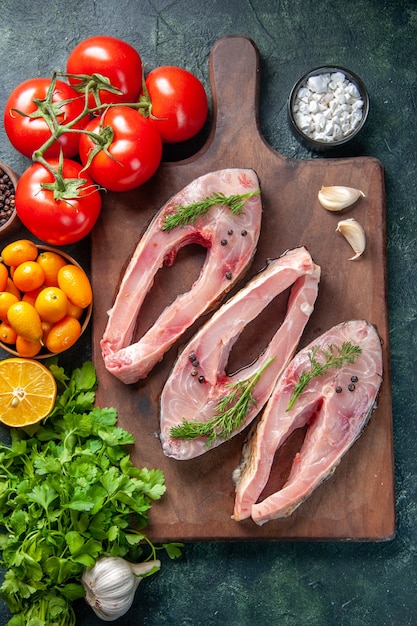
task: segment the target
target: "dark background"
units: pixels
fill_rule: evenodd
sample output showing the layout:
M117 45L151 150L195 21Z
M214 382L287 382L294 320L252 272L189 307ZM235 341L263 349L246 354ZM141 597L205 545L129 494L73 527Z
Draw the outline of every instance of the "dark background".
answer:
M171 561L163 555L161 572L142 583L137 592L134 607L117 624L153 626L172 624L176 626L274 624L286 626L409 625L416 623L417 605L416 585L417 565L416 485L417 481L415 371L417 292L415 281L415 257L417 232L416 171L416 113L417 3L413 0L327 0L321 1L305 0L184 0L80 0L76 2L0 0L0 111L10 91L20 82L33 76L49 76L53 69L64 70L68 54L79 41L94 34L108 34L125 40L137 48L148 70L159 64L182 65L196 74L208 88L208 57L214 42L223 35L242 34L250 36L259 48L261 59L260 125L267 142L283 155L294 158L322 158L303 149L290 132L286 118L286 100L291 87L304 71L321 64L342 64L357 73L368 87L372 108L359 144L348 155L371 155L382 161L386 175L389 300L397 515L397 537L389 543L198 543L185 546L182 559ZM30 163L12 148L0 126L0 158L21 173ZM76 606L79 626L94 626L102 623L82 601ZM63 359L74 366L90 356L89 342ZM70 248L81 262L88 263L88 242ZM4 625L10 616L5 605L0 605L0 625ZM166 154L169 159L181 158L198 145L181 152Z

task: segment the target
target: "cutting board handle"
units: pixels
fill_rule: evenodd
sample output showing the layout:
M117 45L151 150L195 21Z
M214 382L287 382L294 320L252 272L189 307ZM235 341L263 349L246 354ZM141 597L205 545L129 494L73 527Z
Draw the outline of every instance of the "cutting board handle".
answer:
M194 158L194 163L206 167L211 162L211 168L229 167L232 153L235 166L247 167L252 159L259 165L259 160L274 158L276 168L286 164L287 159L268 145L260 130L259 117L260 71L260 55L257 46L249 37L240 35L230 35L219 39L212 48L209 60L209 73L212 96L212 124L209 136L204 147Z
M260 137L258 116L259 100L259 52L255 44L248 36L225 36L217 41L211 52L209 62L209 72L212 95L213 122L210 137L208 143L215 144L235 143L237 149L244 135L246 141L249 136L255 138Z

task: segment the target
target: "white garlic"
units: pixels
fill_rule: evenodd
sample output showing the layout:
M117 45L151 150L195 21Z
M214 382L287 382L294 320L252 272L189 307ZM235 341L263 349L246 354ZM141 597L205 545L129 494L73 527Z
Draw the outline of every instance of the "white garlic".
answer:
M361 197L365 197L365 194L361 190L351 187L334 185L336 186L322 186L321 190L318 193L318 199L321 205L326 209L330 211L340 211L352 205Z
M143 578L152 571L160 569L160 560L155 560L137 564L131 563L120 557L103 557L97 560L93 568L86 568L83 573L81 581L86 592L86 600L98 617L105 621L114 621L126 613L132 605L137 587Z
M348 260L357 260L363 253L366 246L366 237L364 228L360 223L353 218L339 221L337 226L336 231L341 233L349 243L356 254Z

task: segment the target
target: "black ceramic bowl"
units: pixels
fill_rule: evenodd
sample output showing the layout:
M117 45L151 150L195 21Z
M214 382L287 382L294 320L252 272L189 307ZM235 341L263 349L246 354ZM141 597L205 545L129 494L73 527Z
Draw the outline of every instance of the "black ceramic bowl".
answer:
M287 109L289 122L294 135L304 146L313 151L320 152L330 151L344 146L353 140L363 128L369 113L369 97L366 87L360 78L350 70L340 66L323 66L312 69L302 76L294 85L289 95Z
M16 231L21 225L21 223L17 215L14 202L15 191L19 176L13 169L3 162L0 162L0 180L2 185L5 185L6 188L0 190L3 199L0 205L0 240ZM12 194L6 199L13 201L7 208L4 200L5 194ZM5 176L5 180L3 182L3 176Z

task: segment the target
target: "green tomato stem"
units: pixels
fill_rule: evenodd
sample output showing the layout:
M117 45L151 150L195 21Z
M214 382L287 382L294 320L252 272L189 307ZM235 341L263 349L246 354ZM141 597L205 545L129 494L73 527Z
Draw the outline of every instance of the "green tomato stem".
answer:
M38 107L37 116L42 117L50 130L52 135L32 154L32 161L37 162L44 166L54 177L54 183L43 187L54 191L55 198L68 197L68 189L75 192L75 197L78 196L81 184L74 186L73 181L65 179L62 173L62 151L60 158L61 162L59 167L55 168L50 165L44 156L48 149L65 133L87 134L96 146L84 168L87 169L92 159L99 151L104 150L110 156L108 149L112 142L114 136L113 129L108 126L101 129L100 133L96 133L80 128L73 128L86 116L103 112L115 106L128 106L136 109L146 117L145 113L150 105L148 96L148 104L141 102L133 103L101 104L98 93L99 89L105 89L117 94L121 93L118 89L114 88L106 78L99 75L88 76L82 75L58 74L62 76L79 78L84 92L84 104L83 109L78 116L65 124L60 124L55 110L64 104L70 102L70 100L54 103L52 99L56 85L58 73L54 72L45 100L41 101L35 101ZM97 106L89 107L89 97L92 92ZM81 90L81 86L73 85L75 90Z

